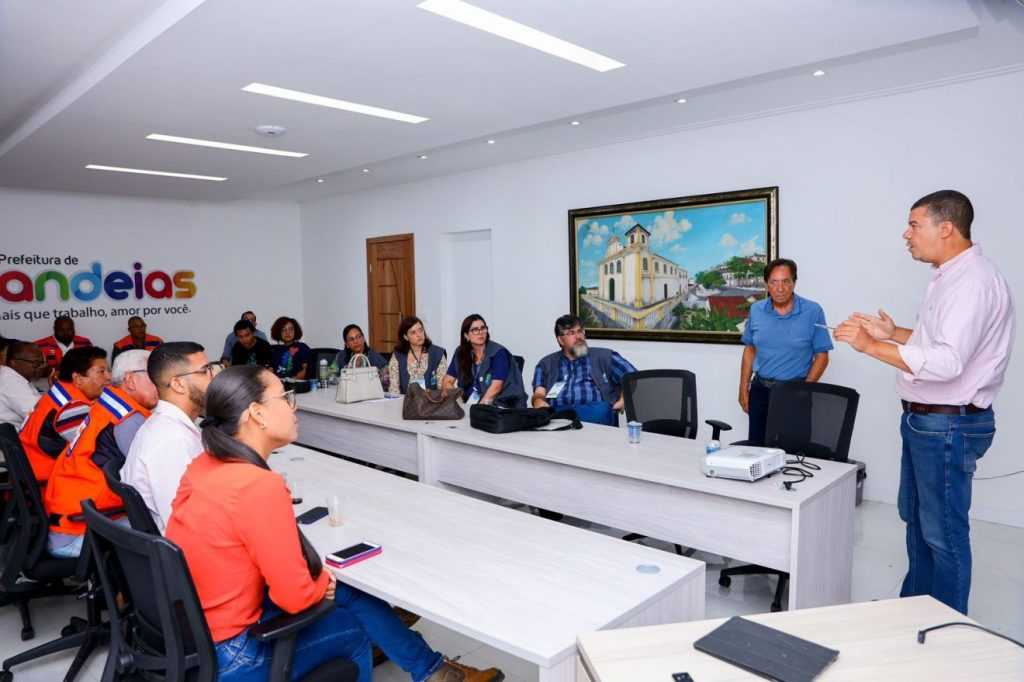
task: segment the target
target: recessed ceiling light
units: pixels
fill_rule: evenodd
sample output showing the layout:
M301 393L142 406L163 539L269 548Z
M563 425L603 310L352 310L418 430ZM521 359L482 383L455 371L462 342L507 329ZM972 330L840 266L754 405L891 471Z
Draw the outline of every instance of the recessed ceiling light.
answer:
M236 151L248 152L295 158L300 158L308 156L308 154L267 148L221 142L192 138L160 134L151 134L146 136L146 139L151 140L222 149Z
M120 167L93 164L89 164L84 167L93 170L99 170L117 172L159 176L201 180L216 181L218 182L227 180L227 177L222 177L182 173Z
M428 155L426 154L420 154L418 157L419 159L424 160L428 158Z
M679 104L683 104L687 103L687 99L685 98L679 98L674 101Z
M317 178L316 181L316 183L321 184L325 182L324 178Z
M426 0L419 3L417 7L452 20L595 70L600 72L604 72L623 67L623 63L538 30L475 6L461 0Z
M347 101L278 87L259 83L252 83L242 88L243 91L300 102L343 110L355 113L378 117L409 123L420 123L429 120L429 118Z
M578 126L581 125L581 122L577 120L574 120L570 122L570 125L574 126Z
M492 139L488 139L487 142L487 144L492 145L496 143L496 140Z
M826 75L824 70L820 70L813 71L813 76L818 77L820 77Z
M367 174L371 172L369 168L363 168L361 172L365 174Z

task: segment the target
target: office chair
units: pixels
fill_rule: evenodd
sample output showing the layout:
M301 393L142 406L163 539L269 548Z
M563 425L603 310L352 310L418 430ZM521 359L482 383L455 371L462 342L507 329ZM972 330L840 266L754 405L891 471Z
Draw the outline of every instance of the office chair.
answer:
M319 364L321 359L326 359L328 366L332 364L340 350L339 348L323 347L311 348L313 372L318 371Z
M42 644L3 661L0 682L10 682L13 678L12 667L61 651L78 647L78 651L65 677L67 681L74 679L94 649L106 642L109 636L108 625L101 620L102 603L98 586L92 579L91 555L85 548L79 558L56 558L47 553L46 546L50 523L42 502L40 489L14 427L9 424L0 425L0 445L7 463L11 486L10 499L4 511L6 531L0 551L2 562L0 569L0 604L17 604L23 623L21 634L22 641L35 637L29 607L31 600L55 595L77 595L85 599L86 619L75 617L62 630L58 639ZM67 585L66 579L74 579L79 585Z
M93 552L103 590L111 604L117 599L122 606L111 610L111 635L110 650L102 678L103 682L118 680L162 680L166 682L215 682L218 673L215 647L182 551L169 540L114 523L96 510L92 500L85 500L82 507L88 528L87 541ZM297 615L286 614L251 627L248 634L262 642L275 642L269 682L284 682L291 679L292 661L297 631L337 608L333 602L323 601ZM352 661L336 659L324 663L303 678L302 682L356 682L358 670Z
M766 426L765 446L784 449L789 454L842 462L849 461L848 456L860 395L853 389L832 384L799 382L778 382L771 390ZM729 588L732 577L739 575L776 575L779 581L771 605L771 612L781 611L782 596L790 578L787 572L756 565L744 565L721 570L718 585ZM753 444L748 441L738 441L736 445Z
M123 505L131 527L138 531L152 535L162 535L138 490L121 480L117 461L112 460L102 469L109 488L122 499Z
M695 439L698 432L698 419L696 377L693 372L686 370L662 369L630 372L624 375L622 381L623 396L627 420L643 422L643 431L684 438ZM729 425L716 420L706 420L714 432L713 438L718 439L720 431L732 429ZM643 535L632 533L622 538L628 541L643 539ZM675 544L676 552L682 555L684 551L680 545Z

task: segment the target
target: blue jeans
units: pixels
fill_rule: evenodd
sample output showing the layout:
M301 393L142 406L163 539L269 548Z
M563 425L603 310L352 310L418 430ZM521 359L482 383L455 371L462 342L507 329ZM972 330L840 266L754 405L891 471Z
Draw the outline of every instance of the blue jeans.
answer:
M599 402L571 404L554 408L557 409L571 409L575 411L580 421L590 423L614 426L618 427L619 421L618 415L612 408L611 404L605 401L597 401Z
M371 642L377 644L397 665L410 674L415 682L427 679L443 662L442 656L430 648L419 633L409 629L401 622L386 602L339 582L336 586L336 610L298 633L293 660L292 680L299 679L326 661L336 658L349 658L359 667L359 682L372 682ZM273 644L260 642L250 637L246 631L233 638L216 644L220 682L265 682L271 663ZM281 610L267 599L261 621L281 615Z
M972 562L969 533L969 510L971 502L973 476L978 462L992 444L995 431L994 412L989 409L969 415L919 414L904 412L901 423L902 455L898 506L900 517L906 524L906 540L909 565L900 596L930 595L966 615L971 579Z

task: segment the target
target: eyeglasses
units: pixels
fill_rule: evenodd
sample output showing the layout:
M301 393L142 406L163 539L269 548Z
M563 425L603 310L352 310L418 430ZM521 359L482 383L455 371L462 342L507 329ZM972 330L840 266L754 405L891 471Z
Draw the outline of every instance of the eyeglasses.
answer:
M577 327L572 329L562 331L558 335L559 337L572 336L585 336L585 330L581 328Z
M488 331L488 328L485 324L484 326L472 327L468 329L468 333L475 334L483 333Z
M190 375L199 374L207 374L212 378L221 372L224 368L223 362L219 361L215 361L206 364L199 368L199 369L177 374L171 377L171 381L176 378L182 378ZM170 382L169 380L165 386L170 386Z
M282 399L286 401L290 408L295 409L296 407L296 398L295 389L286 391L280 395L267 397L258 402L264 403L270 400L277 399Z

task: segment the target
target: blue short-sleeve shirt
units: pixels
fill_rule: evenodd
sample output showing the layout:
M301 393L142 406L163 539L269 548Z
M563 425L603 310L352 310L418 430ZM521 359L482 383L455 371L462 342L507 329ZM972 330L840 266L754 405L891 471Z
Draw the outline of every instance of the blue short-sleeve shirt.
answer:
M479 371L479 365L474 365L473 372L473 383L469 386L460 386L463 390L463 400L469 400L475 386L481 398L485 394L492 381L497 380L504 381L508 378L513 361L510 352L503 348L492 357L489 369L486 376L480 376ZM446 373L459 380L459 370L458 355L455 353Z
M769 297L751 305L749 317L741 337L742 344L756 348L754 372L762 378L772 380L803 380L810 369L815 354L832 350L834 346L827 329L816 325L826 323L825 313L819 304L794 294L793 308L786 316L779 315Z

